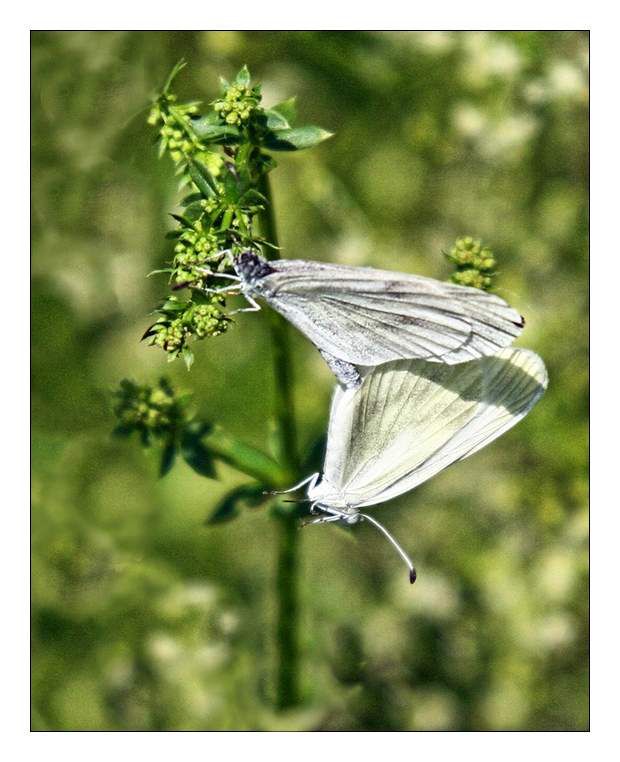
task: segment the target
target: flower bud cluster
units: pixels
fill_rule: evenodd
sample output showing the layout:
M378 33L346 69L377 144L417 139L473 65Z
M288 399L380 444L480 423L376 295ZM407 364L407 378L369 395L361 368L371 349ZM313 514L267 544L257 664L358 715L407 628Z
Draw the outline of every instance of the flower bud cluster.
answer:
M190 284L198 288L204 287L206 278L202 268L208 267L209 263L222 258L218 254L222 248L215 233L203 230L201 223L197 221L193 228L185 228L179 237L174 247L174 253L173 266L175 271L174 280L177 285Z
M220 308L224 300L214 298L210 304L202 304L194 307L192 317L192 325L193 331L198 338L212 337L223 334L227 329L230 321Z
M176 355L182 348L189 332L189 326L186 325L182 317L168 321L157 323L152 327L153 334L150 344L161 348L167 352Z
M491 288L496 261L492 251L479 240L466 236L456 240L455 244L447 255L448 259L457 266L457 271L451 275L453 282L462 285L487 290Z
M160 126L159 133L161 140L161 150L167 150L175 164L181 163L204 149L204 147L194 134L191 125L191 117L198 113L198 104L192 103L175 105L176 96L172 94L167 94L159 99L153 106L146 121L153 126Z
M114 411L119 423L118 433L128 434L138 430L145 438L150 434L161 436L178 427L184 418L183 404L176 399L174 390L165 379L161 379L156 386L144 385L139 385L125 378L114 393L115 402Z
M494 269L496 262L491 249L482 245L482 242L471 237L467 236L456 240L455 244L448 255L449 259L459 266L466 266L484 272L488 272Z
M485 275L473 268L469 268L455 272L452 276L452 281L460 285L486 290L490 288L492 284L492 279L489 275Z
M258 106L260 99L255 89L239 84L233 84L226 89L223 98L217 100L213 103L213 107L223 121L230 125L240 125L247 124L250 119L252 114Z
M160 318L147 332L150 345L159 347L168 353L172 359L178 356L187 346L190 340L194 338L201 339L221 335L227 330L231 320L223 311L224 299L217 295L211 295L208 301L194 302L176 302L174 310L164 307L160 309Z

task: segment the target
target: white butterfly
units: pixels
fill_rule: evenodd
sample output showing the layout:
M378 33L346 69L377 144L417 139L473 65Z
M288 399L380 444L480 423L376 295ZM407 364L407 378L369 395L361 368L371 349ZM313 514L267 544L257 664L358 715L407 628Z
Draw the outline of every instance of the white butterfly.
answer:
M241 311L254 311L260 309L254 298L261 297L307 336L322 354L337 377L345 386L354 387L361 383L359 368L374 366L398 359L421 359L438 363L454 364L493 354L512 343L524 325L523 318L501 298L477 289L441 282L426 277L361 267L355 267L300 260L282 260L268 261L249 251L238 255L232 260L236 275L222 275L235 281L234 285L214 290L221 293L241 292L252 306Z
M366 519L385 534L409 567L411 582L415 581L415 570L408 556L384 527L360 509L387 501L412 489L453 463L471 455L520 421L539 400L547 386L548 376L542 360L530 350L507 348L492 356L453 366L415 360L391 362L377 367L364 374L362 386L357 390L337 388L332 402L323 474L315 473L287 492L306 485L312 513L321 515L311 523L341 522L352 525Z

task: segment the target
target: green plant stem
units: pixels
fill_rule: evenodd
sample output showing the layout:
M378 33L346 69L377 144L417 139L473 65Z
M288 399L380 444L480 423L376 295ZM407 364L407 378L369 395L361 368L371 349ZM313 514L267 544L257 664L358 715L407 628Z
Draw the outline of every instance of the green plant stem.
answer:
M282 467L271 458L260 450L248 445L232 436L219 426L215 426L201 441L214 457L225 462L240 471L253 477L266 486L276 488L282 486L285 476Z
M279 511L277 517L278 533L276 587L278 606L276 629L276 643L278 662L278 671L276 685L276 703L281 710L299 704L299 657L298 634L299 598L298 583L299 551L299 533L295 517L291 512ZM277 460L284 470L289 486L298 479L299 464L292 387L292 369L288 331L288 325L282 316L272 310L268 310L268 317L273 357L274 381L274 412L276 431ZM262 175L259 190L268 201L266 208L261 217L261 229L265 239L277 247L278 243L269 177ZM268 251L272 258L278 258L278 249Z

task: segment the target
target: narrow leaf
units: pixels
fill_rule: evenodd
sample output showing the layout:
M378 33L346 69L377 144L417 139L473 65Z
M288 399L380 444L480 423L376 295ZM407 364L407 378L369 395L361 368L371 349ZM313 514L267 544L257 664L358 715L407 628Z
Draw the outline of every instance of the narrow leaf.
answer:
M159 469L159 476L162 477L166 475L170 471L174 464L177 450L174 440L170 440L165 446L163 451Z
M189 372L193 364L194 360L194 353L189 347L185 346L182 351L182 357L185 363L186 367Z
M266 123L267 129L276 130L289 129L291 125L286 118L274 109L270 109L265 112L267 118Z
M296 95L272 107L271 111L276 112L291 125L294 123L297 114L296 101Z
M193 121L191 125L197 137L204 142L216 142L226 138L226 142L231 142L236 139L240 139L240 133L237 127L230 125L226 125L212 124L208 117L204 117Z
M266 134L263 143L264 147L276 151L292 151L306 149L317 145L332 136L334 134L316 126L308 125L308 126L283 130L271 131Z
M191 160L189 164L189 171L192 180L199 189L206 197L210 197L214 196L217 189L215 181L208 169L202 164L195 160Z
M188 465L197 473L208 478L215 478L216 476L212 455L196 435L186 434L183 438L181 444L181 452L182 456Z
M162 93L167 94L173 82L176 77L180 72L187 64L186 60L182 57L174 66L169 75L164 85Z
M152 276L157 274L168 273L168 274L174 271L173 268L164 268L162 269L154 270L148 273L146 277L148 278Z
M202 195L198 193L192 193L184 198L181 202L182 207L188 206L193 203L202 199Z
M248 87L250 83L250 73L246 64L241 69L236 76L235 80L235 84L242 87Z
M206 521L207 526L228 521L239 515L239 510L244 504L250 507L255 507L263 503L267 498L264 494L264 486L257 484L248 484L235 488L229 492L217 503L215 508Z

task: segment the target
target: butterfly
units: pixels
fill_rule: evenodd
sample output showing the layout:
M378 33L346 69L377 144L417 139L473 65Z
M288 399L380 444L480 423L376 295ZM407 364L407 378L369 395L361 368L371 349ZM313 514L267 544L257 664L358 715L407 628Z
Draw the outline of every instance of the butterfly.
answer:
M493 354L512 343L522 330L524 323L522 316L499 297L477 289L439 281L425 277L364 267L338 265L302 260L266 260L251 251L245 251L232 258L235 275L219 274L236 282L219 289L206 289L219 293L242 293L252 306L238 311L255 311L261 309L255 298L261 298L304 333L319 350L342 385L353 388L361 385L363 368L401 359L421 359L436 363L455 364Z
M315 524L339 522L349 526L367 520L386 536L408 566L411 583L415 581L416 571L409 557L385 527L361 509L380 504L411 490L452 464L472 455L520 421L533 407L545 391L549 379L541 358L527 349L507 348L497 354L455 366L412 360L391 361L364 373L361 387L356 390L337 386L332 402L323 472L313 474L286 492L293 491L307 484L307 494Z

